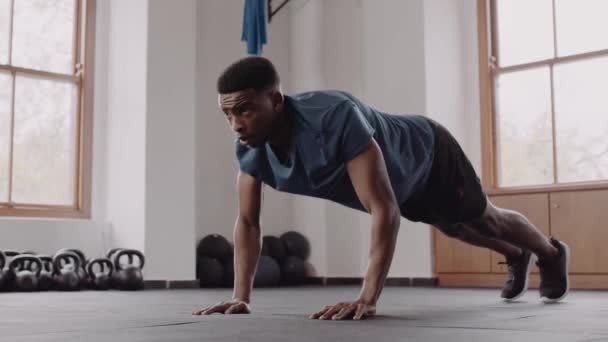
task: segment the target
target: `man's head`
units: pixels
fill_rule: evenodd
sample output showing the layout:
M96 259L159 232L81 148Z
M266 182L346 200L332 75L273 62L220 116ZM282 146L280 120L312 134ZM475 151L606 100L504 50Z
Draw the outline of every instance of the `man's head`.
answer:
M241 144L255 147L263 144L269 140L275 135L283 113L283 97L281 93L279 76L271 62L263 57L247 57L234 63L224 70L217 81L217 90L219 94L219 106L225 114L229 124L234 132L239 136Z

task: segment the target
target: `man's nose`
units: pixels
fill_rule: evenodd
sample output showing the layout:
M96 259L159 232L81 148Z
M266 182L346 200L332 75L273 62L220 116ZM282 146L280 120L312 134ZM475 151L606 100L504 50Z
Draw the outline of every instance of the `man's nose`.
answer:
M241 133L243 130L243 126L239 119L233 118L231 120L231 127L234 132Z

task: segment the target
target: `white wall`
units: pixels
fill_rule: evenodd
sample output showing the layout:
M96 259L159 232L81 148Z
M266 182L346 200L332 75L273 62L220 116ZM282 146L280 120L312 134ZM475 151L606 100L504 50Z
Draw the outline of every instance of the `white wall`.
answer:
M109 5L109 15L108 56L107 113L96 113L96 115L107 115L107 125L106 138L107 158L105 165L107 174L106 209L104 218L109 222L108 240L112 246L124 246L144 250L145 217L146 155L147 68L148 26L148 0L136 0L134 1L111 1Z
M426 0L425 5L425 51L427 63L426 74L427 107L429 116L439 121L451 131L471 160L476 169L480 173L480 140L479 89L477 43L476 0L465 0L456 2L448 0Z
M245 43L240 41L242 25L243 1L207 0L197 2L197 60L196 83L197 110L195 123L197 134L196 173L196 224L197 240L211 233L219 233L232 240L232 233L237 211L237 202L235 181L238 168L235 156L234 138L217 103L216 81L222 70L234 61L246 56ZM263 55L272 60L281 76L285 89L288 82L288 49L289 29L287 11L281 11L268 27L268 36L269 44L264 46ZM266 186L263 205L262 226L263 234L277 234L289 230L292 220L291 197L274 191Z
M145 248L148 265L147 270L148 277L160 279L185 280L193 279L195 264L195 159L196 72L196 0L181 0L178 7L174 2L162 0L149 0L149 7L147 90L146 155L145 213L146 217Z

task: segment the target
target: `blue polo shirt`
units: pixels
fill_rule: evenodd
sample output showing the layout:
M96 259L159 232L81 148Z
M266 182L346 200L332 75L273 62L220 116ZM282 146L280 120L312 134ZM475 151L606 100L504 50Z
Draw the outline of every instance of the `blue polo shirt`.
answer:
M366 105L350 94L339 91L315 91L285 97L286 109L290 124L290 146L286 160L281 161L268 143L255 148L242 145L236 140L236 154L241 170L279 191L331 200L354 209L365 211L356 193L346 169L346 163L360 153L371 140L375 139L383 154L391 184L399 205L403 204L408 198L426 182L432 164L434 136L433 129L424 117L416 115L395 115L380 112Z

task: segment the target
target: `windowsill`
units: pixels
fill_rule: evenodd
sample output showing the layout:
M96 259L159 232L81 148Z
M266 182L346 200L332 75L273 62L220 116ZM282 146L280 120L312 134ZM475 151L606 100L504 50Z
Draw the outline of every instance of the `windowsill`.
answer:
M572 191L595 190L603 190L608 189L608 181L597 181L595 182L584 182L561 184L549 185L527 186L518 187L496 188L484 189L488 195L498 195L521 194L547 193Z
M38 220L79 220L86 221L91 220L91 214L82 210L72 209L40 209L12 208L2 207L0 210L0 220L9 219L13 219L17 220L21 219Z

